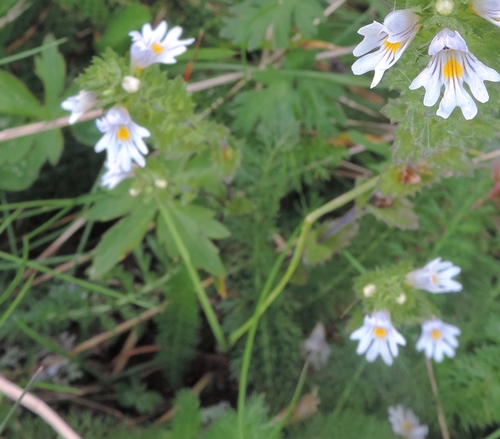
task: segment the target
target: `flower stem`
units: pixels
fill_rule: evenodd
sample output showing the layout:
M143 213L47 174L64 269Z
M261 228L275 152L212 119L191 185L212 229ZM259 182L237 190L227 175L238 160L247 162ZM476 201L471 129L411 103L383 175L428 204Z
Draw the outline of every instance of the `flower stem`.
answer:
M309 364L310 363L306 362L300 374L298 383L295 390L291 401L284 415L278 424L273 431L268 437L267 439L273 439L277 438L291 415L297 403L303 388L307 374Z
M205 313L207 320L218 343L221 350L226 352L227 348L227 343L220 325L210 302L196 270L191 260L190 254L176 228L173 220L168 210L158 197L157 202L162 216L169 230L181 256L188 272L201 305Z
M367 364L369 364L365 361L361 361L361 362L352 378L350 380L343 392L339 398L334 410L331 415L333 420L337 420L336 419L340 413L358 381Z
M300 261L305 246L308 233L313 223L322 216L339 208L353 200L360 195L374 188L378 181L378 177L374 177L322 206L307 215L303 223L300 235L291 261L284 275L279 283L271 292L258 308L253 316L239 328L230 335L229 340L230 347L246 332L251 328L254 318L260 317L280 294L292 276Z
M438 419L443 439L450 439L450 437L447 426L446 421L444 414L439 397L437 383L435 377L431 360L426 357L425 360L431 386L432 391L436 402L437 412Z

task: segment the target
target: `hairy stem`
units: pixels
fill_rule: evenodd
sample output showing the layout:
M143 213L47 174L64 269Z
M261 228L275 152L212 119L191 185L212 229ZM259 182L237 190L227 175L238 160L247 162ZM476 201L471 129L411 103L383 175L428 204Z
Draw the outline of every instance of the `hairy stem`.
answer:
M374 177L331 201L307 215L303 223L300 235L291 261L284 275L277 286L271 292L258 308L253 316L239 328L230 335L229 340L231 346L245 333L250 329L255 318L260 317L280 294L287 284L295 271L300 261L305 246L308 233L313 223L322 216L335 210L343 206L365 192L374 188L378 181L378 177Z

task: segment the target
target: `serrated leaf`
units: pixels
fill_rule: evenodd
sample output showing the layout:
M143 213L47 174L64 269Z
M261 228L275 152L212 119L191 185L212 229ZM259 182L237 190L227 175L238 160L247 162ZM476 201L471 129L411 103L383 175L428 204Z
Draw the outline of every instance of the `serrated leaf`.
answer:
M26 87L22 82L6 71L0 70L0 113L21 115L39 118L43 115L44 110L36 98Z
M167 209L169 209L178 232L182 239L189 253L193 263L196 267L201 268L217 276L225 276L225 270L219 255L219 249L210 241L210 232L221 237L221 233L227 235L227 230L221 223L214 227L213 212L208 209L198 206L192 204L184 206L177 202L168 203ZM158 221L157 230L159 240L164 243L170 255L175 258L179 256L179 251L171 235L163 218L160 216Z
M175 400L176 415L173 421L173 427L172 431L174 439L194 439L198 437L201 429L201 412L199 406L200 404L198 399L191 390L184 389L177 393Z
M200 323L198 312L198 305L192 282L185 268L181 266L175 270L165 286L165 292L169 305L164 313L155 318L158 328L156 343L162 347L157 357L161 362L164 373L172 385L178 385L183 377L188 363L196 353L197 335Z
M402 230L415 230L419 228L418 220L418 216L414 211L412 203L406 199L401 197L392 200L392 205L385 207L377 207L369 203L365 205L366 210L374 215L378 219L384 222L391 227L396 227Z
M230 39L236 44L247 43L248 50L252 51L263 45L268 29L272 29L271 41L274 49L287 47L289 43L293 25L297 26L305 38L310 38L317 32L317 28L314 24L315 19L323 19L323 9L317 0L310 0L306 2L302 0L285 0L278 2L271 0L250 0L244 4L233 7L232 12L238 17L226 19L225 26L221 32L222 36Z
M45 155L47 159L52 165L56 165L62 153L64 145L62 133L60 129L56 129L43 132L36 135L35 148L40 151L41 154Z
M55 45L44 50L41 55L35 58L35 72L43 83L45 95L45 103L51 114L53 116L61 112L60 103L60 96L62 92L64 84L66 68L64 59ZM45 37L43 43L48 44L55 41L54 37L50 34Z
M89 271L91 278L95 279L100 277L116 265L119 261L125 257L128 252L138 245L142 240L148 228L156 213L156 207L153 203L141 205L130 214L122 219L104 234L96 249L96 253L91 267Z

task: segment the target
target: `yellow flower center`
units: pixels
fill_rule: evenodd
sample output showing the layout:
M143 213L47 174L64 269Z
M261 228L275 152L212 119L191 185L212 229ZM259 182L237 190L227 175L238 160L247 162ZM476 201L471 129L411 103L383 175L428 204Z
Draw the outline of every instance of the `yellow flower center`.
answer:
M440 330L439 330L436 329L431 332L431 338L434 340L440 340L442 338L442 334Z
M402 426L404 431L407 432L411 430L412 428L412 424L408 422L404 422Z
M451 57L446 63L443 68L443 74L446 79L452 79L462 77L463 73L463 69L460 63L453 57Z
M164 49L162 45L158 43L154 43L151 47L151 48L156 55L157 53L157 55L163 52Z
M381 339L382 339L386 338L387 334L387 330L381 327L375 327L373 331L375 337Z
M436 285L438 282L438 277L434 274L431 275L431 280L434 285Z
M121 125L118 130L117 135L117 139L120 141L125 141L129 140L131 136L130 133L130 132L125 126Z
M383 44L390 52L395 53L402 44L402 42L391 43L386 40L383 43Z

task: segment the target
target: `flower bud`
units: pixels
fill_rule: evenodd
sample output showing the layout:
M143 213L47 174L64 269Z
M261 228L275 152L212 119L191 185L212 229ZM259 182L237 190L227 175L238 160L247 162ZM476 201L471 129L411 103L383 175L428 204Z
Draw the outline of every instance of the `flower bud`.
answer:
M168 183L165 179L155 179L154 184L157 188L163 189L167 187Z
M407 298L405 294L403 293L402 293L395 299L398 304L402 305L406 302Z
M130 188L129 190L129 194L133 197L137 197L140 193L140 190L135 188Z
M375 294L376 290L376 285L372 283L371 284L367 284L363 289L363 293L365 297L371 297Z
M446 16L450 15L454 8L454 2L451 0L438 0L435 5L436 9L437 12L441 15Z
M121 85L124 91L131 94L136 92L139 90L141 82L138 78L131 76L125 76L122 81Z

